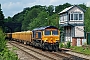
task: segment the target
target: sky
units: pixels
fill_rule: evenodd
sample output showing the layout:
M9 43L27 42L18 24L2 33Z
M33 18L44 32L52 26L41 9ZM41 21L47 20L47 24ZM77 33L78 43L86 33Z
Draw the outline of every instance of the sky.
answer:
M61 5L65 3L69 3L73 5L76 4L84 4L82 3L86 4L86 6L90 7L90 0L0 0L1 8L5 17L7 18L8 16L12 17L16 14L22 11L23 11L23 9L27 7L31 7L36 5L40 5L45 6L46 5L47 6L52 5L56 6Z

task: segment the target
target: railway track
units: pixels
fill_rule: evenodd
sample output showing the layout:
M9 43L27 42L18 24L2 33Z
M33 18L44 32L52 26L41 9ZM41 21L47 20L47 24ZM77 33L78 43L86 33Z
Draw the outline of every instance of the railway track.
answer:
M81 60L87 60L87 59L75 56L64 52L58 52L60 51L56 52L43 51L39 49L34 48L30 46L24 45L17 42L12 42L9 44L13 44L15 46L18 48L19 47L19 50L20 49L23 50L24 49L24 51L28 54L30 54L30 55L38 60L45 60L43 59L48 60L78 60L76 59ZM33 53L32 55L30 52L31 50ZM24 47L22 48L20 48L21 47ZM17 46L18 44L18 47L17 47ZM27 51L25 51L25 50L26 50ZM33 56L33 54L34 54L34 55Z
M24 52L37 59L38 60L57 60L53 58L48 56L49 55L45 55L41 53L31 49L26 47L23 45L16 42L10 43L12 42L9 42L10 44L18 48Z
M39 58L29 53L23 49L16 45L10 42L7 42L14 46L18 48L22 51L35 58L36 59L41 60Z
M63 52L55 52L51 53L54 54L58 56L64 57L63 60L90 60L85 58L84 58L73 55Z

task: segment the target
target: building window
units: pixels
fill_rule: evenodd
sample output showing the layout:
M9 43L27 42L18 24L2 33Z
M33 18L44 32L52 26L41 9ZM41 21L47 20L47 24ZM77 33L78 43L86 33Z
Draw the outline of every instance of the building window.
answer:
M73 20L73 14L71 14L71 20Z
M82 20L82 14L79 14L79 20Z
M60 18L60 21L62 21L62 15Z
M74 14L74 20L78 20L78 14Z
M65 22L66 18L64 15L64 20Z
M70 20L70 13L69 15L69 22Z
M83 14L79 13L73 13L69 14L69 20L83 20Z
M67 15L65 15L64 18L65 21L67 21Z
M64 21L64 19L62 15L60 18L60 21Z

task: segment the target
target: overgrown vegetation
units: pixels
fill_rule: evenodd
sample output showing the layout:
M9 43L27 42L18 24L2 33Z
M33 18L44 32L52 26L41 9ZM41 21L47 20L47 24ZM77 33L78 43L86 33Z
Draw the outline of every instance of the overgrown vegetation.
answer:
M13 49L12 51L8 50L8 48L6 46L5 34L3 32L1 28L0 29L0 60L18 60L18 59L17 55L13 52L15 50Z
M0 52L2 52L6 46L5 35L2 31L1 26L0 29Z
M71 44L69 40L67 43L60 43L59 47L62 48L70 48L71 46Z
M16 54L15 55L14 50L11 51L6 48L3 48L5 49L1 52L0 53L0 60L18 60L18 58Z
M81 53L86 55L90 55L90 46L85 45L83 46L71 46L70 42L66 42L68 43L60 43L59 47L62 48L67 48L72 49L70 50L76 52Z
M75 46L73 46L71 47L72 51L73 51L84 54L90 55L90 48L89 47L85 47L79 46L81 47Z
M3 31L4 27L4 16L3 12L1 8L1 3L0 5L0 60L18 60L18 59L17 55L13 52L14 50L14 49L11 51L8 49L6 45L7 41L5 39L5 34L3 33L4 29Z

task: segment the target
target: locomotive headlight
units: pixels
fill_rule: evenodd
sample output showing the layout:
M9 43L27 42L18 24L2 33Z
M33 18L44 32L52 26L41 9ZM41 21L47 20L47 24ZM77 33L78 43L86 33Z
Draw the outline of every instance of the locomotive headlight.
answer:
M47 42L47 40L44 40L44 42Z
M46 40L43 41L46 42Z

